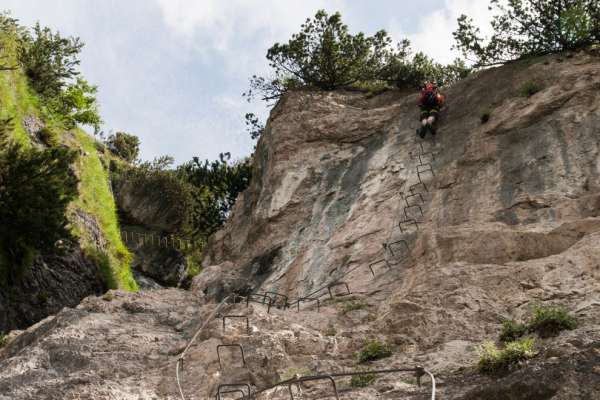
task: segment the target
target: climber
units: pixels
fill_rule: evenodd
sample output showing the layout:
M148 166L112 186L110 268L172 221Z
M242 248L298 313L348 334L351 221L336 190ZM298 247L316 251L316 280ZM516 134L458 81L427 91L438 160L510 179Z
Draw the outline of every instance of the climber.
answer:
M425 82L422 88L418 103L421 111L420 115L421 125L417 130L417 134L422 138L424 138L428 130L434 135L437 134L434 125L437 119L437 115L444 104L444 97L438 90L437 86L433 83L429 82Z

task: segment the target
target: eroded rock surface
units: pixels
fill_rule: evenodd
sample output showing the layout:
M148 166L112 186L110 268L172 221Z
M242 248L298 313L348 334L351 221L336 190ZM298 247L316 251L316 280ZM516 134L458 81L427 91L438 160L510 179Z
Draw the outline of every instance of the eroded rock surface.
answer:
M600 193L600 59L583 53L565 59L555 56L519 62L478 73L447 90L448 106L439 125L437 141L423 144L423 152L435 151L435 160L429 160L435 174L423 173L422 218L413 207L405 213L420 219L419 229L397 230L410 186L416 184L419 143L414 139L417 125L416 94L393 91L372 97L358 92L293 92L286 96L273 111L257 149L252 187L241 196L226 227L212 238L206 253L204 272L195 279L190 292L164 288L138 294L111 292L108 298L88 298L75 309L68 309L14 337L0 355L0 395L13 399L179 399L174 373L177 357L219 300L234 291L242 294L273 291L295 298L308 295L320 297L320 313L313 302L303 303L301 313L257 304L231 306L222 313L249 316L250 335L243 321L212 320L186 356L181 384L187 399L212 399L220 383L246 382L259 389L295 375L423 365L438 378L438 399L600 399ZM502 318L524 319L533 304L562 304L578 319L578 328L538 342L539 354L516 371L496 378L476 373L477 345L484 339L497 339ZM338 381L342 399L423 399L429 397L429 381L420 389L409 375L386 376L365 388L351 388L347 379ZM356 353L372 338L390 344L394 354L388 358L359 366ZM234 343L242 344L247 362L244 369L238 353L225 352L220 369L215 346ZM352 293L329 298L325 285L343 275ZM306 398L325 398L332 395L324 384L305 388ZM522 97L520 87L532 80L542 89L531 97ZM383 258L393 266L389 271L380 263L371 275L368 265ZM407 242L386 254L382 245L401 239ZM290 394L283 388L262 398L287 399ZM487 124L480 123L483 113L491 115Z

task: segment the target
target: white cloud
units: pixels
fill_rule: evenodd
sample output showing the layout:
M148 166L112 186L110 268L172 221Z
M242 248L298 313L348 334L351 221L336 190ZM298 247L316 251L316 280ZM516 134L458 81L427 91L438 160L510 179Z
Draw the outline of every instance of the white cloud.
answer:
M390 31L392 36L398 39L406 37L411 41L412 47L415 51L422 51L439 62L448 63L460 55L459 51L451 50L454 40L452 33L457 27L457 19L461 14L465 14L473 18L475 22L481 29L482 33L487 35L490 31L489 22L491 18L491 13L488 9L488 2L480 0L446 0L444 9L435 10L420 17L417 31L409 34L396 22L392 20Z
M345 10L345 0L314 0L294 1L266 0L258 2L251 0L231 0L227 1L217 0L156 0L162 12L165 22L169 29L187 45L202 53L206 57L213 55L221 56L228 69L235 70L245 69L245 75L250 70L261 69L255 72L264 72L266 65L264 58L267 48L277 41L287 40L292 33L298 30L301 23L319 9L324 8L331 12Z

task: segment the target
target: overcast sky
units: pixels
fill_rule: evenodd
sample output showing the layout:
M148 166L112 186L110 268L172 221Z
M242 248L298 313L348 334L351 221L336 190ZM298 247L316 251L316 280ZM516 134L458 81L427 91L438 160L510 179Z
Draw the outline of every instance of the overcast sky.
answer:
M395 41L408 36L415 50L421 50L441 62L450 62L457 54L450 50L457 17L463 12L480 20L488 19L487 0L422 0L418 1L380 0L360 1L354 0L13 0L0 0L0 10L8 10L25 25L30 26L38 21L66 35L79 36L86 44L81 56L81 70L88 81L99 86L99 101L106 131L126 131L138 135L141 140L141 158L147 159L166 154L174 156L178 164L194 157L214 159L221 152L230 151L236 159L250 154L254 144L244 129L244 113L254 112L266 120L267 110L261 102L249 103L240 95L247 89L249 77L254 74L265 75L269 71L265 56L267 49L275 42L286 41L299 27L306 18L313 16L318 9L324 9L331 13L339 11L352 32L362 31L370 35L381 28L387 30Z

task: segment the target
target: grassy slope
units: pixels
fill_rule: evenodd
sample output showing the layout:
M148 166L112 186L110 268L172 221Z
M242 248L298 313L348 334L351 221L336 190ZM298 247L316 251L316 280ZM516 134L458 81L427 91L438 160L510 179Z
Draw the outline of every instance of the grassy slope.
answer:
M75 144L61 137L61 142L68 145L82 148L88 155L79 157L76 167L81 181L79 188L80 195L71 207L79 208L95 217L108 244L108 254L103 255L94 250L93 246L85 227L74 226L74 231L80 238L82 247L89 253L94 255L103 268L105 279L109 286L130 290L137 290L137 285L132 276L129 266L131 256L121 239L114 198L111 193L108 174L101 162L100 157L95 145L95 140L82 130L74 129ZM14 117L14 139L27 147L32 145L22 123L24 117L34 115L44 120L49 127L59 128L61 123L46 112L42 112L42 106L41 101L28 86L27 79L21 71L0 71L0 117ZM13 41L4 33L0 33L0 40L4 43L5 53L8 57L7 62L14 64L16 60Z

